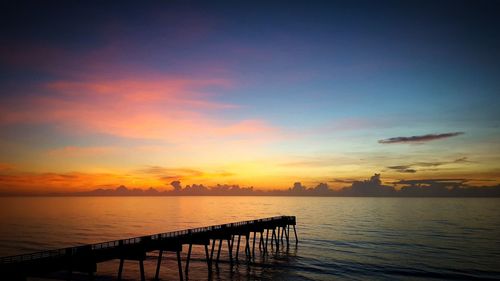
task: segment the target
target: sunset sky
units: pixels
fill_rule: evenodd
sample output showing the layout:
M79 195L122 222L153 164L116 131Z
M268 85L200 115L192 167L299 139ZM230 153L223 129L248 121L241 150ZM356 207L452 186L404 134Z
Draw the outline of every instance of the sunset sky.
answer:
M263 189L286 189L298 180L308 187L324 182L337 189L351 180L367 178L378 172L387 183L403 179L466 179L470 185L492 185L500 183L500 5L495 1L378 1L375 7L371 1L273 1L171 1L143 3L71 1L6 1L0 5L0 192L46 192L77 191L120 186L169 190L174 179L186 184L236 184Z

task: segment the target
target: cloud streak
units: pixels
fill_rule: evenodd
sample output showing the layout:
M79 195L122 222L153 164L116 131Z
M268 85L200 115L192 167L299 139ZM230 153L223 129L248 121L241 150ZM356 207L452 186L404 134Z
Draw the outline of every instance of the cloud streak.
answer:
M0 107L0 125L36 124L53 126L67 132L83 134L96 134L102 133L124 138L145 139L158 139L176 143L185 143L187 139L193 139L202 134L205 138L239 137L248 138L264 138L277 136L277 129L269 125L265 120L256 119L226 120L220 112L239 108L235 105L212 100L211 88L225 88L230 86L230 82L222 79L188 79L163 75L123 77L117 80L95 78L89 80L59 81L46 84L39 89L45 94L35 95L27 95L21 98L5 99Z
M390 166L386 168L393 170L394 170L401 173L416 173L416 170L411 168L411 166L405 165L400 165L398 166Z
M416 167L425 168L427 169L425 170L429 170L429 168L436 168L440 166L454 164L464 164L473 163L473 161L468 160L467 157L463 157L450 161L445 161L423 162L416 162L411 164L401 165L388 166L387 169L398 172L403 173L416 173L417 171ZM438 169L434 169L432 170L436 170Z
M76 191L85 190L91 187L96 187L113 185L116 186L121 182L131 180L125 175L120 175L108 173L83 173L79 172L57 173L43 173L21 172L17 172L15 173L8 173L0 174L0 192L15 192L29 194L40 194L46 192L63 191Z
M0 162L0 172L6 172L10 171L14 169L14 166L13 165L8 163L4 163Z
M48 155L58 157L87 157L107 155L119 152L120 150L118 147L106 146L87 147L75 146L65 146L65 147L53 149L47 152Z
M429 134L416 136L404 137L394 137L386 139L379 140L378 143L385 144L409 143L422 143L431 141L436 140L448 138L458 136L464 134L464 132L449 132L451 133L433 134Z
M234 176L234 174L226 171L209 172L196 169L188 168L173 168L157 166L149 166L142 169L136 171L142 174L150 175L163 182L177 181L184 180L197 180L207 178L222 178Z

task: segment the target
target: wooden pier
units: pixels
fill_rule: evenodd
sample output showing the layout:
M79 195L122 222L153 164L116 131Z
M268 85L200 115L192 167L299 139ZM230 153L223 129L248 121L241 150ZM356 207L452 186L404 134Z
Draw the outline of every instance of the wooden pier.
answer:
M163 253L172 252L176 254L179 280L183 280L189 273L189 266L193 245L199 245L204 247L208 275L212 275L212 265L220 261L220 255L222 247L227 247L230 265L239 260L240 246L243 237L245 260L251 260L256 254L256 243L258 253L264 255L268 254L271 247L276 251L281 247L288 247L292 238L290 234L290 226L293 230L295 243L298 243L295 216L279 216L273 217L176 231L92 244L0 258L0 279L5 280L22 281L31 276L42 276L49 273L63 271L67 272L66 280L71 280L73 272L82 272L88 274L89 280L93 280L96 272L98 263L116 259L120 260L117 272L118 279L120 281L125 260L133 260L138 262L140 267L140 280L145 281L144 262L148 252L159 251L158 259L154 278L158 281ZM184 245L189 245L184 267L182 265L181 253Z

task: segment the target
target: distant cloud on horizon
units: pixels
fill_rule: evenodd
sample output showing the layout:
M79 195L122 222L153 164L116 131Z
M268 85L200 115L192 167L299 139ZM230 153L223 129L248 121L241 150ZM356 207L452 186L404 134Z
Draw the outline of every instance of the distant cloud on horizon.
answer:
M367 180L344 180L350 183L341 189L331 189L327 183L319 183L314 187L308 187L299 182L295 182L292 187L285 189L264 190L252 187L254 186L243 187L237 184L218 184L214 185L194 184L183 186L179 180L171 181L172 190L159 190L154 187L147 188L119 186L115 187L109 185L101 186L94 190L66 191L59 190L31 193L27 191L11 192L0 189L0 196L21 196L25 195L58 196L181 196L300 196L358 196L407 197L465 197L469 196L478 197L500 197L500 184L492 185L473 185L468 183L474 179L462 178L435 178L413 179L402 179L397 181L384 183L380 174L376 173ZM0 185L3 178L0 174ZM334 179L338 181L345 181L338 179Z
M429 134L417 136L403 137L394 137L386 139L379 140L378 143L385 144L406 143L418 143L431 141L441 139L448 138L464 134L464 132L449 132L451 133L433 134Z
M437 179L420 179L400 180L392 183L392 184L399 185L427 185L438 184L457 185L461 185L469 181L471 179L461 178L439 178Z

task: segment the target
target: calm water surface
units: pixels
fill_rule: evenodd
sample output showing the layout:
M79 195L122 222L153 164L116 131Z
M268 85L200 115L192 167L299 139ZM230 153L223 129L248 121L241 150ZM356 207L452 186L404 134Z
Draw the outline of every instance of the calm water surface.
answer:
M64 197L27 198L0 198L0 256L27 253L39 250L91 243L182 229L278 215L296 215L298 223L297 227L300 244L263 258L259 257L250 265L242 260L232 269L228 263L221 263L213 276L214 280L327 280L347 279L352 280L392 280L396 279L413 280L426 278L462 280L481 279L500 279L500 199L454 198L334 198L274 197ZM195 246L189 276L191 280L208 280L201 246ZM114 280L118 265L117 261L98 264L98 280ZM176 262L170 252L170 259L164 260L161 273L162 280L177 280ZM125 262L124 274L125 280L136 280L139 276L137 262ZM149 280L154 277L155 255L154 251L146 262L146 275Z

